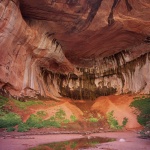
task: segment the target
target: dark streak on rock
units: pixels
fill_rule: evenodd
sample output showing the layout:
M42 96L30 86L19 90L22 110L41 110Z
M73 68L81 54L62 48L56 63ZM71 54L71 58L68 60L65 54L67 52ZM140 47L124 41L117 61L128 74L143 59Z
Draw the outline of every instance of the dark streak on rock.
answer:
M128 0L125 0L128 12L129 11L133 10L132 9L132 7Z

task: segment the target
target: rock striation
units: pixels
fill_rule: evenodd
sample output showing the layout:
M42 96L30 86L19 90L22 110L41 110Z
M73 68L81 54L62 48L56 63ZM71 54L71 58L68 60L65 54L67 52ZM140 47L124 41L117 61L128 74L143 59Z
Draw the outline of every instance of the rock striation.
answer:
M97 0L42 0L38 1L34 0L0 0L0 75L0 93L4 95L20 98L29 97L29 98L48 97L58 99L63 96L75 99L94 99L103 95L131 93L146 94L150 94L150 16L150 1L148 0Z

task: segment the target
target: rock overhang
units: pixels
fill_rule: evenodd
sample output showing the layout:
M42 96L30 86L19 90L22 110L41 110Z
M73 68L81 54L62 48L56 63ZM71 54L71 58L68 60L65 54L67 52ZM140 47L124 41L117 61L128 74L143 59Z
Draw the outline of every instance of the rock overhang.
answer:
M32 95L33 97L37 95L56 97L67 96L74 98L74 96L80 99L93 99L98 96L103 95L127 93L129 92L134 93L140 92L143 93L150 93L149 77L144 73L149 74L149 56L150 46L149 42L150 30L150 24L149 13L150 4L148 0L138 0L138 2L133 0L112 0L108 1L104 0L96 0L92 1L82 0L58 0L42 1L30 0L32 1L23 0L15 1L5 0L0 2L1 8L1 34L2 42L0 43L1 53L5 59L1 59L1 86L2 92L18 96L27 96ZM77 78L73 78L77 75ZM93 91L95 91L93 96Z

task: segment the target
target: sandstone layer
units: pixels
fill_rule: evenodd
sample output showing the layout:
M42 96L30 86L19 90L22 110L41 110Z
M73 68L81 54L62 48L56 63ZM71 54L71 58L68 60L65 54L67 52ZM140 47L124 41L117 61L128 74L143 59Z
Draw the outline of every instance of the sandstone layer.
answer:
M34 98L43 97L51 97L57 99L62 96L77 99L94 99L102 95L130 93L150 94L150 49L150 0L61 0L4 0L0 0L0 75L0 93L4 95L11 96L18 98L30 97Z

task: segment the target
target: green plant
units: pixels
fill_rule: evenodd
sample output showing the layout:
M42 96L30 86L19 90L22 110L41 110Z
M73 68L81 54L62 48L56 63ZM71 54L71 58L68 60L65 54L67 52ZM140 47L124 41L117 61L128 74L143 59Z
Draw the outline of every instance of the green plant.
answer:
M5 112L4 112L1 108L0 111L0 117L5 115L7 113Z
M107 121L110 126L111 129L123 129L121 128L125 127L126 123L127 125L128 120L125 116L125 118L123 118L122 125L119 125L118 121L115 119L114 115L114 111L110 111L112 112L108 112L107 115Z
M144 128L140 133L142 138L150 138L150 96L145 96L141 97L137 97L133 99L135 100L130 104L130 107L132 107L136 108L135 114L137 115L137 120L140 124L144 126Z
M94 117L90 117L89 120L90 122L94 122L95 123L99 121L98 119Z
M66 114L64 110L61 108L60 109L59 108L55 114L55 118L61 120L65 119Z
M30 100L25 102L22 102L18 100L13 99L15 100L13 100L16 106L23 110L27 109L27 107L35 105L40 105L44 103L41 101Z
M145 126L144 128L140 133L142 138L150 138L150 121L148 121Z
M21 124L21 120L22 121L20 116L14 113L11 112L9 113L6 114L6 113L2 116L0 118L0 128L3 128L12 127L19 124L20 122Z
M75 115L71 115L70 118L72 122L78 121L77 120L77 119Z
M150 97L139 97L137 98L137 97L133 99L135 99L130 105L130 107L135 107L136 109L135 114L137 115L137 119L140 124L145 126L146 124L150 119Z
M18 130L16 131L21 132L26 132L31 129L30 128L26 123L20 123L18 126Z
M37 128L42 128L43 126L42 122L42 118L36 115L32 114L31 114L27 121L26 120L26 124L30 127Z
M70 120L69 119L65 119L64 121L63 119L63 123L67 123L66 124L70 122Z
M43 127L53 127L51 126L55 127L60 128L61 126L59 122L55 120L47 119L49 120L44 120L42 124L43 124Z
M77 145L77 142L72 142L70 146L71 149L75 149Z
M37 115L38 116L41 118L45 117L47 114L45 111L39 111L36 113Z
M124 117L122 123L122 127L125 127L128 121L128 118Z
M6 98L0 95L0 108L1 108L6 105L7 101L8 103L8 98Z
M16 130L15 129L14 127L7 127L7 132L11 132Z

